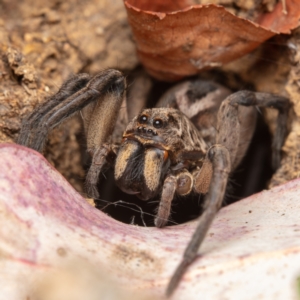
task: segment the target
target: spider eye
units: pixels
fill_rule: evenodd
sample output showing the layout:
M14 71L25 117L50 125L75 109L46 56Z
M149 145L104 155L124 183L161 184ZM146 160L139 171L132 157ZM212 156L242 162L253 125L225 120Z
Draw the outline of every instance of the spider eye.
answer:
M149 118L145 115L141 115L143 116L140 116L139 121L141 123L146 123L148 119Z
M156 128L161 128L163 125L163 121L160 119L155 119L153 122L153 126Z

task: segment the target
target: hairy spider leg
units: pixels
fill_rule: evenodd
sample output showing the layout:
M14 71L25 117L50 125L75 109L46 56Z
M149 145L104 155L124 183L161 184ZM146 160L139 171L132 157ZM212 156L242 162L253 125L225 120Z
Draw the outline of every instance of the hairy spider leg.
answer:
M278 152L273 159L273 163L279 163L274 159L280 159L280 150L276 147L283 144L286 132L286 129L277 128L281 126L286 127L286 122L282 123L287 117L290 105L288 99L286 98L266 93L258 93L246 91L240 91L227 97L223 102L218 112L216 145L213 145L208 151L205 160L212 165L212 176L208 192L205 197L204 212L199 218L199 222L193 235L183 255L183 258L173 274L167 288L166 293L168 297L172 295L189 265L194 261L197 256L199 248L204 239L209 228L223 201L230 172L236 167L240 160L238 153L239 145L242 138L243 130L241 114L252 113L249 107L247 112L247 106L273 107L279 110L276 133L274 137L277 146L272 149Z
M107 161L107 157L110 153L112 151L111 146L110 144L106 143L99 147L101 148L96 149L92 158L92 162L87 174L86 178L85 187L87 194L94 199L99 199L100 196L99 193L97 185L99 178L100 173L104 166L106 165Z
M232 104L236 103L241 105L248 106L268 107L277 109L278 111L276 130L274 134L272 145L272 166L275 171L280 165L281 151L287 132L287 123L289 111L291 104L288 98L273 94L248 91L240 91L232 95L230 102Z
M170 214L172 201L174 197L176 190L177 180L176 176L169 174L165 179L164 181L163 188L161 196L161 200L160 200L158 209L154 222L156 227L157 227L161 228L165 226L168 221Z
M84 74L79 74L72 77L65 82L63 84L57 93L53 95L49 98L26 118L23 120L21 130L18 139L18 144L30 147L35 143L30 139L34 131L40 126L42 118L57 105L81 89L87 84L90 79L90 75L83 73Z
M192 191L193 185L193 178L192 174L185 169L184 169L175 175L171 174L168 174L164 181L163 186L161 197L159 204L158 210L154 222L156 227L160 228L165 226L168 222L171 210L171 205L174 198L175 193L182 196L188 195Z
M115 102L113 106L120 107L122 101L125 88L125 82L124 77L120 71L110 69L101 72L95 76L82 88L73 94L69 96L70 92L66 93L67 97L63 99L62 97L64 93L60 91L52 98L56 99L60 94L61 101L57 101L49 111L44 113L37 125L35 130L32 133L30 147L40 152L42 151L46 139L49 131L58 125L64 120L76 112L82 109L89 104L96 101L103 103L106 108L106 95L110 99ZM104 117L98 123L102 123L104 130L98 130L100 133L93 136L96 141L100 143L99 146L104 142L111 132L113 128L113 124ZM32 121L35 125L36 117L33 117ZM28 120L31 125L31 115ZM113 93L116 97L110 97ZM75 81L77 81L77 77L75 77ZM90 123L93 127L93 122ZM64 89L66 91L66 85Z

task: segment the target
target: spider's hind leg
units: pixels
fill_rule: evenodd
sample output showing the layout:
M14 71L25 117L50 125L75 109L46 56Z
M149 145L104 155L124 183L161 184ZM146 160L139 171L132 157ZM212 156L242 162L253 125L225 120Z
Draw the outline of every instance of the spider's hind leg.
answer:
M291 106L289 99L282 96L277 95L268 93L264 93L248 91L240 91L231 95L228 100L231 105L238 104L244 106L250 106L267 107L273 108L278 110L277 122L272 144L272 166L275 171L280 165L281 155L281 151L287 132L287 126L289 110Z

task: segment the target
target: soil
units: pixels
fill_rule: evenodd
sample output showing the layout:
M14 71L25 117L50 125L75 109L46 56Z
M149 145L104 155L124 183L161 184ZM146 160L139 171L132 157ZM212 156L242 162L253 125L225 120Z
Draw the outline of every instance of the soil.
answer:
M56 91L61 84L73 74L84 72L93 73L106 68L117 68L125 71L133 69L138 63L135 53L135 47L126 18L126 13L121 0L111 1L86 1L82 2L73 0L67 1L15 1L5 0L0 2L0 52L2 59L0 63L0 142L12 142L16 140L20 127L22 118L27 115L40 103ZM78 116L69 120L51 134L45 153L46 158L65 176L78 191L83 192L83 179L85 175L82 162L84 159L81 144L84 144L81 122Z
M150 79L142 71L133 73L139 65L135 51L135 47L122 0L107 1L103 0L77 1L73 0L65 1L56 0L44 1L32 1L3 0L0 4L0 53L1 57L0 64L0 142L13 142L17 139L23 117L29 114L36 106L58 90L60 85L73 74L84 72L94 74L105 68L117 68L136 78L146 77L144 85L150 90L151 83L155 88L150 91L152 101L170 85ZM289 97L294 105L290 115L289 126L290 131L283 149L282 165L273 176L269 184L270 187L280 184L297 177L300 169L299 157L300 141L300 30L295 30L291 36L278 36L270 40L249 55L222 68L203 73L202 77L217 80L234 90L249 88L259 91L277 93ZM69 181L79 192L84 193L85 168L88 161L85 150L84 136L80 116L77 115L52 132L45 150L45 156ZM263 112L271 131L274 130L276 112L269 110ZM274 1L264 1L264 10L271 10ZM239 1L245 3L255 3L258 1ZM242 15L243 8L237 8Z

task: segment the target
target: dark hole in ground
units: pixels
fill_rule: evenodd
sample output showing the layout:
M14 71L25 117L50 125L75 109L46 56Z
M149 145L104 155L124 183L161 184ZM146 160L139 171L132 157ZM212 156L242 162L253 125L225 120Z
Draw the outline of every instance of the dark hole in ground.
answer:
M232 175L228 184L227 192L224 201L224 205L230 204L264 189L272 176L271 161L271 136L268 127L263 121L263 117L259 114L256 129L250 146L247 153L239 167ZM100 191L101 199L96 201L97 207L112 217L122 222L134 224L142 226L154 226L154 219L159 200L159 196L147 201L143 201L133 195L129 195L124 193L114 184L113 171L110 170L101 175L99 187ZM168 225L180 224L196 218L201 215L203 200L203 195L198 195L194 194L186 197L182 197L176 196L172 204L172 211L171 218ZM156 82L149 96L149 107L154 106L153 99L158 99L165 90L170 87L170 84ZM108 199L113 199L114 203L108 201ZM244 85L243 89L250 88Z

